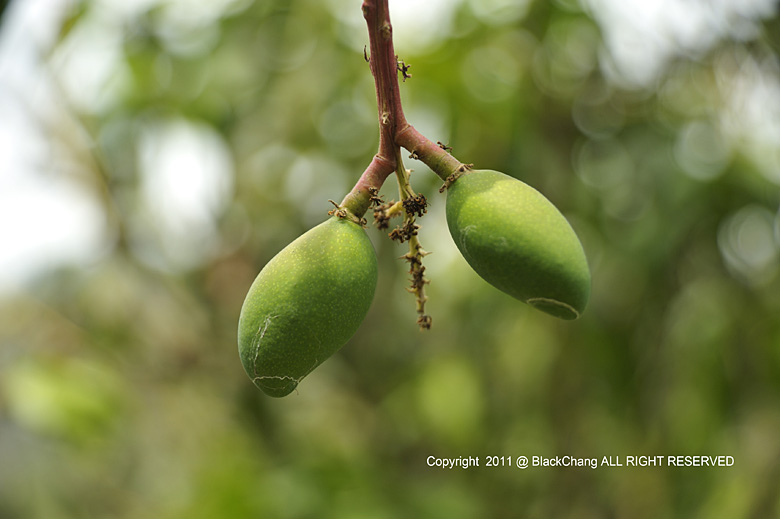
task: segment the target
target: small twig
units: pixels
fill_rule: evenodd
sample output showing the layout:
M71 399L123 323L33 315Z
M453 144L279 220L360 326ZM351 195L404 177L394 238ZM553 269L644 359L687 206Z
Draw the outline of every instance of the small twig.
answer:
M415 295L416 303L416 309L418 316L417 323L421 330L430 329L432 321L431 317L425 313L425 304L427 300L425 293L425 286L430 281L424 276L425 268L422 263L422 258L428 254L421 246L418 236L419 227L416 223L416 216L422 216L427 210L427 202L424 195L415 194L411 187L409 180L409 170L405 169L399 148L396 160L398 165L396 171L404 214L404 221L403 225L393 230L390 234L391 239L395 239L401 242L408 241L409 245L409 252L401 257L410 263L411 285L407 290Z

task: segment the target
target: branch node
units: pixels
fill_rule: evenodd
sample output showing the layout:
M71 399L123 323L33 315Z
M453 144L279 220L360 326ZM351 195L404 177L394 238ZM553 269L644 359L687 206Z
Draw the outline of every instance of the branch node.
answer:
M427 202L426 197L422 194L418 194L403 200L403 206L407 214L412 215L416 215L421 218L427 211Z
M356 223L362 227L364 227L368 224L366 218L358 217L355 215L345 207L340 205L334 201L329 199L328 201L336 207L328 212L328 215L335 216L341 219L345 219Z
M454 173L450 174L446 179L444 184L439 188L439 193L443 193L447 189L461 176L465 173L473 168L474 164L461 164Z
M421 329L419 330L430 330L432 325L432 317L428 315L422 315L418 318L417 323Z
M373 203L375 206L373 212L375 224L379 230L388 229L391 218L400 214L401 203L392 201L384 203L382 199L378 194L378 190L375 188L371 188L369 192L371 196L369 203Z
M379 189L370 186L369 191L369 196L370 194L369 203L373 204L378 207L384 203L383 200L379 194Z
M404 83L407 79L412 77L412 74L407 71L411 68L411 64L407 64L402 60L400 60L396 55L396 61L397 71L402 72L402 79Z
M403 243L406 241L410 241L413 237L418 235L419 226L415 224L413 220L406 219L402 226L396 226L388 235L391 240Z
M441 142L442 141L437 141L437 145L442 149L446 151L451 154L453 148Z

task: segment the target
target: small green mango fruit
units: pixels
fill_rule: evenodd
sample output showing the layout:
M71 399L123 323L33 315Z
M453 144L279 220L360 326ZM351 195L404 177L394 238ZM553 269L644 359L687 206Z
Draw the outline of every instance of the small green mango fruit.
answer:
M483 279L504 292L545 312L564 319L577 319L584 310L590 294L590 273L583 249L575 233L566 219L543 195L523 182L499 172L488 170L473 170L461 175L447 190L446 213L449 230L459 250L470 265Z
M361 226L351 221L334 216L308 231L287 246L265 265L250 288L240 314L238 330L238 348L243 367L256 386L271 397L282 397L292 392L303 378L345 344L363 321L372 301L377 281L377 260L372 244Z

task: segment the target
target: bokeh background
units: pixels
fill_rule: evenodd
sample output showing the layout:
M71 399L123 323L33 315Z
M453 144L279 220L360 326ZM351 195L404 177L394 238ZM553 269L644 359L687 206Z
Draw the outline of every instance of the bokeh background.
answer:
M593 275L592 299L583 318L561 322L495 291L468 269L446 231L440 182L423 164L408 160L414 187L432 202L419 234L427 256L432 331L419 332L401 247L374 228L367 229L380 260L379 287L368 317L352 340L284 399L270 399L254 388L240 366L236 343L237 318L246 290L261 267L287 243L325 218L331 204L349 190L375 152L378 138L372 77L362 55L367 36L358 0L93 0L15 0L4 6L0 28L0 518L21 518L606 518L780 518L780 21L774 0L425 0L390 0L397 52L413 68L402 89L407 119L431 139L449 143L462 161L506 172L538 188L568 217L584 243ZM581 457L702 454L734 456L733 468L480 468L444 470L427 466L426 457L569 455ZM382 191L388 199L398 195L392 178Z

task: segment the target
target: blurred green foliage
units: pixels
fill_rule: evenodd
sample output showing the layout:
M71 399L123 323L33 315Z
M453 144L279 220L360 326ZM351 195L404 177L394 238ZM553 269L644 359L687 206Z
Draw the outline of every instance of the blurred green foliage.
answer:
M592 301L581 320L562 323L490 288L467 267L445 230L440 180L410 159L413 186L432 201L419 234L427 256L432 331L419 332L400 247L368 228L380 259L379 289L367 319L352 340L284 399L269 399L252 385L241 368L235 343L239 308L256 273L283 246L326 217L330 199L340 200L368 164L378 141L373 83L362 53L367 38L358 0L267 0L204 3L146 2L137 10L97 1L72 6L47 62L58 79L102 31L119 43L106 80L90 100L61 94L89 144L68 137L69 127L47 127L70 161L66 173L101 200L110 235L104 256L91 265L57 269L37 278L28 290L0 298L0 517L7 518L153 517L394 518L592 518L780 518L780 217L780 142L775 134L756 135L742 91L756 81L777 101L777 17L759 21L757 34L744 40L725 38L698 55L675 57L649 85L626 85L607 72L610 59L598 18L574 1L504 3L451 2L432 40L411 50L398 38L395 47L414 75L401 86L408 120L432 139L448 142L460 160L511 174L540 190L568 216L588 254L593 277ZM185 128L220 158L219 196L201 213L179 216L175 197L187 191L187 171L162 195L146 162L171 126ZM426 457L694 455L734 455L731 468L484 468L445 470L427 466ZM391 181L382 189L387 199L398 196Z

